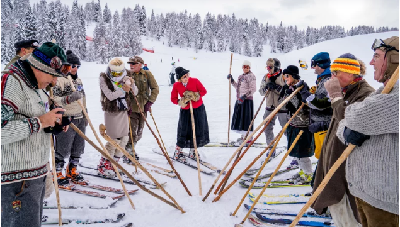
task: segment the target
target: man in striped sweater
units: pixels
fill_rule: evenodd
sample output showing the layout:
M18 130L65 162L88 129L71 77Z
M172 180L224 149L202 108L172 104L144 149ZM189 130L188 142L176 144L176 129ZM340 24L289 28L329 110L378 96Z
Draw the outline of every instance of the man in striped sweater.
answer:
M10 66L8 71L3 72L1 79L1 192L1 224L10 227L24 226L37 227L41 226L42 208L46 176L48 170L46 165L49 160L50 141L51 135L45 132L46 128L55 126L56 123L61 123L62 114L57 113L65 109L57 108L49 111L49 98L44 90L50 83L56 83L58 77L69 71L64 51L56 44L47 42Z

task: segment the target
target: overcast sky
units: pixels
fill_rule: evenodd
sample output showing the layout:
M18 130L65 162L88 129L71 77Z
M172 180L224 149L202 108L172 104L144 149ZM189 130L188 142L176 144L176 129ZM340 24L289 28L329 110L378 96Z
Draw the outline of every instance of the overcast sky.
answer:
M271 25L279 25L280 21L285 25L296 25L303 30L308 26L318 27L326 25L339 25L343 26L347 29L358 25L399 27L399 0L294 0L253 0L249 1L241 0L149 0L100 0L103 10L106 2L114 15L115 10L121 12L122 8L127 7L134 8L135 4L145 6L148 18L151 14L151 10L154 9L155 14L174 12L178 13L186 10L193 15L199 13L203 19L208 12L215 15L222 14L230 14L235 13L237 18L257 18L261 24L267 22ZM72 5L73 0L61 0L61 2L68 5ZM78 0L78 4L84 4L93 0ZM30 0L33 4L41 0Z

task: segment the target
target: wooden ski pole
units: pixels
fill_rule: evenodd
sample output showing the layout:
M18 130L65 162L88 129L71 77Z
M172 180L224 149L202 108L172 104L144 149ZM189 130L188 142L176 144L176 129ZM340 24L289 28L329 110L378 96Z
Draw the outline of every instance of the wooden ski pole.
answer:
M112 158L110 157L108 153L105 152L100 148L84 134L72 123L69 125L84 139L91 145L100 153L107 158L111 162L115 165L130 179L141 189L146 192L160 200L175 208L179 210L179 208L173 203L160 196L149 190L138 182L130 173Z
M229 146L230 140L230 130L231 124L230 126L231 122L231 88L232 82L231 84L231 80L230 78L228 83L229 87L229 113L228 130L228 136L227 147ZM231 53L231 58L230 63L229 74L231 74L231 70L232 64L233 53Z
M56 171L55 158L54 139L53 134L50 134L51 138L51 147L52 165L52 171L53 179L55 190L57 205L58 212L59 216L59 226L62 226L62 212L60 202L59 190L58 183L58 179ZM54 103L54 98L52 89L50 89L50 98Z
M115 147L119 150L137 166L156 184L157 188L160 188L167 197L169 197L182 213L186 213L185 212L179 205L173 197L165 190L163 186L161 186L153 176L148 172L146 168L145 168L133 157L123 148L118 144L111 138L106 134L106 128L102 123L99 127L100 134L102 135L104 139L105 139L109 142Z
M262 171L265 167L272 154L275 150L281 138L289 125L290 122L288 122L284 127L278 137L276 141L274 146L269 153L266 159L260 168L256 175L251 184L242 198L239 204L236 209L232 215L233 216L235 216L238 210L249 192L250 191L260 175ZM304 107L305 103L303 103L296 112L297 113Z
M162 144L165 151L167 151L167 150L164 143L158 128L155 120L152 113L152 112L151 108L149 111L153 121L156 128L156 130L158 134Z
M130 135L132 147L133 156L136 158L135 152L134 141L133 142L132 128L129 115L128 114L128 118L130 133ZM136 164L134 162L135 172L136 173L138 173Z
M251 207L246 215L242 221L241 224L243 224L250 214L259 200L262 196L265 191L272 180L281 167L286 158L290 153L293 149L300 138L304 131L302 130L301 130L293 142L289 149L285 154L281 161L278 165L277 167L263 188L261 192L257 197L253 203L252 207Z
M260 131L256 137L252 140L245 150L240 156L240 157L237 156L235 160L227 173L218 186L214 192L215 195L219 190L219 194L220 193L223 191L226 184L233 170L238 163L241 159L247 152L257 139L259 138L273 118L271 118L264 126ZM239 153L241 153L240 151L238 154L239 156Z
M198 153L197 148L196 134L195 125L195 121L193 113L192 101L190 99L190 107L191 119L192 127L193 141L195 152L196 157L197 161L198 178L199 184L199 195L202 196L202 185L200 173L200 166Z
M265 94L263 99L259 106L259 107L251 122L249 126L246 134L244 138L246 138L248 135L256 117L262 106L269 92L269 90L267 90L266 94ZM215 194L218 190L221 193L224 189L231 174L232 173L227 173L227 174L217 188ZM259 136L257 136L257 138L255 138L245 151L244 153L246 153L249 147L250 147ZM240 150L237 155L235 161L239 159L239 157L241 154L241 150ZM266 126L267 125L270 123L273 118L271 118L271 120L267 122ZM266 125L262 130L262 132L264 132ZM223 182L222 186L221 188L221 184Z
M244 147L247 142L256 132L280 110L285 104L301 90L303 86L297 88L294 92L279 104L277 108L272 111L251 134L246 138L238 149L233 153L231 157L226 164L219 174L210 188L206 195L203 199L202 201L204 202L207 198L215 186L222 174L226 169L237 153Z
M255 158L248 166L235 180L230 183L227 188L220 193L214 200L214 202L219 200L223 194L231 188L254 164L259 158L261 158L268 149L275 141L279 140L284 133L286 129L290 123L294 118L300 111L303 107L305 104L306 103L302 103L302 104L299 108L288 121L280 132L268 146L268 147L264 149L264 151L260 153L260 155ZM268 159L264 162L268 162L269 158ZM272 152L271 150L270 154Z
M134 98L136 102L140 112L147 126L156 140L164 156L167 160L168 162L175 174L178 178L185 189L189 196L191 196L191 194L185 183L183 181L180 175L176 170L173 165L172 161L170 159L166 150L164 152L164 150L159 140L152 129L151 128L147 121L146 117L143 112L136 97L131 88L131 93Z
M111 159L113 159L113 157L111 157L98 136L98 135L94 128L86 110L86 109L82 103L81 100L77 100L78 103L81 107L82 111L92 130L94 135L105 153L107 153L110 158ZM121 176L117 168L113 163L112 165L115 171L123 189L126 197L127 197L130 203L132 208L135 209L133 202L131 199L129 194L126 189L125 185ZM75 86L72 79L71 75L68 75L68 78L70 82L72 90L75 92L76 90Z
M334 174L341 165L347 158L356 146L352 144L349 144L345 150L339 158L333 165L325 176L323 180L316 190L315 191L309 200L300 211L296 217L293 221L290 226L291 227L295 226L299 221L302 216L306 211L315 201L317 197L318 197ZM382 91L381 94L388 94L399 79L399 68L397 67L396 71L395 71Z

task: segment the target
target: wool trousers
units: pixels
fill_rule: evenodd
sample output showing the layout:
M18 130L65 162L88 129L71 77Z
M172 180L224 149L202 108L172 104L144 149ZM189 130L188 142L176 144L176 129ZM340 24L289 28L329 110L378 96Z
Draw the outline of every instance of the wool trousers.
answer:
M45 186L46 176L37 179L29 180L7 184L1 184L1 227L21 227L25 226L34 227L41 227L42 218L43 210L43 200L45 193Z
M271 121L270 123L266 128L264 132L266 137L266 143L269 144L275 137L273 132L274 124L275 126L275 121L278 117L279 122L282 127L288 122L288 114L286 113L279 113L279 111ZM266 108L263 118L264 120L271 112L272 114L272 110L267 110ZM286 133L285 134L286 136Z
M130 124L132 132L133 142L134 143L138 142L142 137L143 131L144 126L145 122L141 114L142 113L138 113L132 112L129 117L130 117ZM129 143L133 144L132 143L131 138L129 138ZM145 111L144 115L147 117L147 113Z
M388 212L378 208L372 206L359 198L355 197L357 206L357 210L358 210L361 222L363 227L373 227L377 226L382 227L399 227L399 215Z
M68 156L70 161L77 163L84 152L85 144L85 140L76 132L70 127L66 132L62 132L55 136L55 151L56 167L58 171L64 167L64 161ZM84 118L77 119L73 119L71 122L75 125L85 134L86 128L86 122Z
M338 203L328 207L328 208L331 213L334 224L337 227L361 227L361 224L359 223L358 222L354 216L347 194L345 194L341 201ZM375 225L378 226L382 226L380 225Z

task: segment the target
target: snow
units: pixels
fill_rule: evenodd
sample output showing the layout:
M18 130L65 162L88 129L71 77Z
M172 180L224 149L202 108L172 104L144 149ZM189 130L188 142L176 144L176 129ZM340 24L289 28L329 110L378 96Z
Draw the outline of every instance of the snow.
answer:
M171 69L171 62L190 70L191 76L199 79L208 91L207 95L203 99L207 112L211 142L226 142L228 126L228 83L226 76L229 72L230 52L212 53L201 50L196 54L192 49L169 48L161 42L147 37L142 37L143 47L154 47L155 53L144 52L140 55L148 66L158 83L160 90L157 100L152 107L153 115L166 147L174 146L176 142L176 133L179 111L179 107L171 103L170 94L172 87L168 87L168 76ZM247 212L242 205L235 218L229 215L234 211L246 190L236 184L216 203L211 202L215 197L212 193L205 202L201 201L218 175L210 176L201 174L203 196L199 196L198 176L197 171L175 162L174 166L186 184L193 196L188 195L178 180L151 172L159 182L167 182L166 189L187 213L183 214L178 210L151 196L142 190L131 196L136 209L132 209L127 198L121 199L113 210L126 213L124 220L118 224L98 224L90 226L120 226L124 223L133 222L136 227L151 227L155 226L174 227L190 226L195 227L206 226L210 227L231 226L241 222ZM350 52L367 64L366 80L376 89L381 85L373 80L373 67L368 64L374 54L370 48L374 38L386 38L399 35L398 31L385 33L362 35L342 38L324 42L285 54L269 54L266 47L263 56L259 58L251 58L235 54L233 55L232 74L235 80L242 72L242 63L245 59L250 60L252 65L251 69L257 78L257 88L266 71L265 64L268 57L277 57L281 62L283 68L290 64L298 65L299 59L305 59L309 65L314 54L324 51L329 52L332 60L344 53ZM106 65L102 65L91 62L84 62L78 72L86 90L88 110L90 118L97 131L100 124L105 123L100 103L99 74L106 69ZM136 151L141 159L167 169L171 169L164 157L152 152L152 148L158 148L155 138L145 125L143 137L136 146ZM230 157L237 148L211 147L203 147L198 149L203 159L219 167L223 168ZM62 204L86 205L91 204L101 205L108 202L98 198L94 198L69 192L61 191L60 195ZM251 148L234 170L229 182L233 180L262 150L262 148ZM273 188L265 190L267 194L275 195L282 194L303 194L311 191L311 187L300 187L298 188ZM87 143L81 162L93 166L97 165L101 155ZM309 84L314 85L316 78L314 71L310 69L301 71L301 77ZM86 176L93 183L120 188L122 186L117 182ZM270 208L297 212L302 208L302 204L297 205L276 205ZM279 163L283 153L268 164L263 172L272 172ZM254 95L254 109L257 110L262 99L257 91ZM90 213L91 217L101 217L111 210L100 210ZM255 121L255 127L261 123L264 111L263 107ZM89 126L86 133L91 140L98 144ZM285 179L297 172L293 171L283 175L277 176L276 179ZM232 114L236 95L234 87L232 89ZM235 140L240 136L231 131L229 140ZM274 129L275 135L282 129L277 121ZM155 133L157 129L149 116L148 121ZM282 137L278 146L286 146L286 138ZM160 189L153 189L152 191L166 198ZM288 157L281 168L285 168L292 160ZM265 138L262 134L257 142L265 143ZM131 190L139 187L127 184L126 188ZM129 171L134 171L134 167L123 164ZM55 201L54 192L48 201ZM254 194L259 194L261 190L251 190ZM246 196L244 203L252 205ZM81 216L87 218L86 212L81 212ZM246 221L244 226L253 226ZM68 214L69 210L64 210L62 214ZM145 177L142 172L139 177ZM128 61L127 56L122 59ZM317 161L313 156L312 161ZM49 211L44 210L44 214Z

